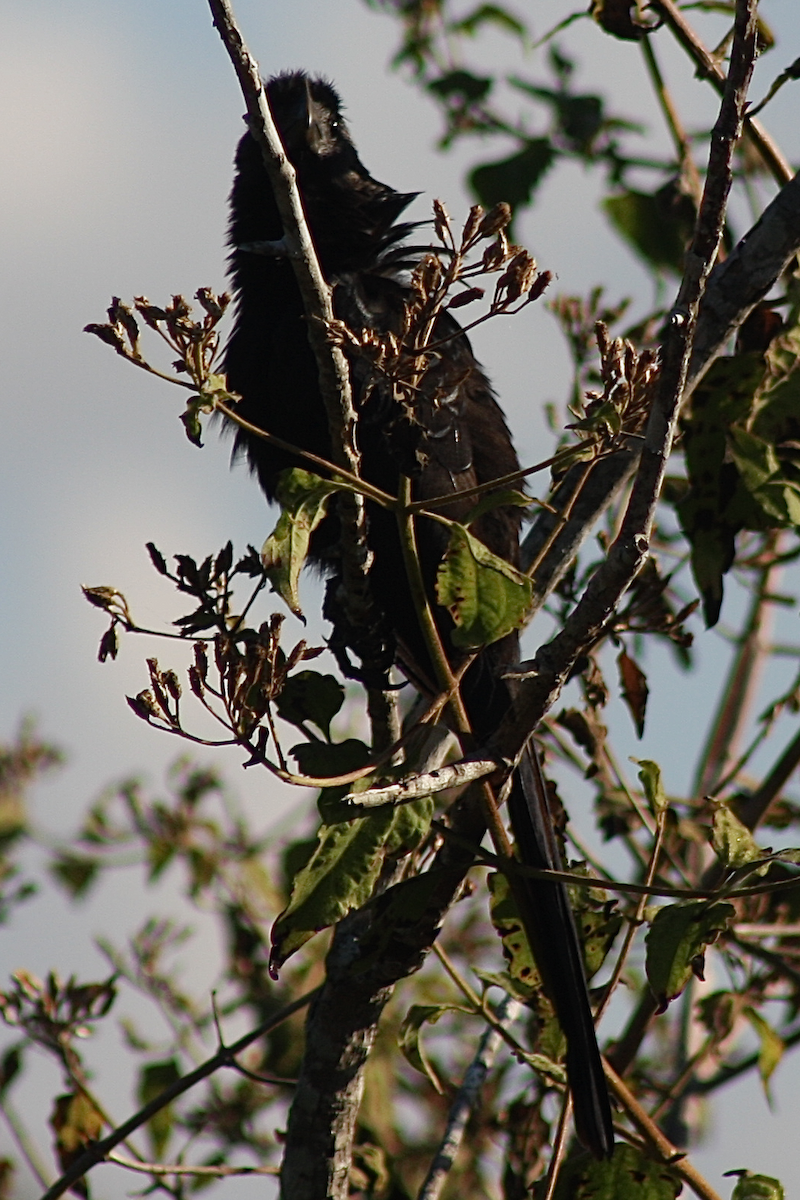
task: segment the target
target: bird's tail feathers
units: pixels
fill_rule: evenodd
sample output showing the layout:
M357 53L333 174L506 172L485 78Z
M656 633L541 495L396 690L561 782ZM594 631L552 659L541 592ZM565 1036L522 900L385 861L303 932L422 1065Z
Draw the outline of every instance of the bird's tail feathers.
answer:
M567 1074L573 1102L576 1129L579 1140L598 1159L611 1157L614 1143L612 1119L602 1060L597 1043L580 942L566 887L560 882L519 878L512 885L526 933L546 991L567 1040ZM514 779L508 803L512 828L523 863L540 869L563 870L550 813L544 779L536 753L531 747L524 755Z

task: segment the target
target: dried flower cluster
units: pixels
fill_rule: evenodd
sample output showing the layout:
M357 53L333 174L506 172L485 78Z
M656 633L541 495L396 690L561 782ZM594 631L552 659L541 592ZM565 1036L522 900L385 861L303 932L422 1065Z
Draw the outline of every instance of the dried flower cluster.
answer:
M329 323L330 339L355 359L366 360L372 375L364 390L367 396L372 386L391 386L395 400L412 417L421 388L433 405L445 399L460 383L457 360L447 368L438 350L471 329L497 316L517 313L541 296L551 280L550 272L538 272L536 262L525 248L509 243L506 230L513 218L509 204L500 203L487 213L479 204L472 207L459 237L443 204L434 200L434 230L441 247L425 253L413 270L401 310L389 315L386 328L367 327L358 329L340 319ZM486 275L498 275L486 312L462 327L444 314L482 300L486 290L474 281ZM481 243L488 243L476 262L475 253Z

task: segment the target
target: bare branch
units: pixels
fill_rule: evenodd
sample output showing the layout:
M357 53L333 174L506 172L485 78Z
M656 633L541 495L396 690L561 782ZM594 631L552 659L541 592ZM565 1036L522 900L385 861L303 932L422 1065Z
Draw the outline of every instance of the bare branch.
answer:
M166 1106L200 1082L224 1066L235 1065L235 1057L254 1042L265 1036L295 1013L308 1005L320 991L318 987L286 1005L282 1010L228 1047L224 1046L213 1056L194 1070L176 1081L105 1138L94 1143L69 1166L68 1170L42 1195L41 1200L55 1200L66 1192L94 1166L106 1159L109 1153Z
M361 808L379 807L387 803L398 804L410 802L420 797L439 793L449 789L467 784L509 768L511 764L493 759L485 760L474 760L470 759L412 776L381 788L371 788L365 791L348 795L343 802Z
M646 559L655 509L678 419L702 296L718 251L732 179L733 152L741 132L747 90L756 54L755 0L738 0L735 33L729 74L719 115L713 131L705 187L693 240L686 256L686 270L674 305L669 317L662 352L661 372L627 509L618 535L559 635L538 651L520 691L516 717L501 730L495 744L502 754L517 759L522 753L533 728L554 703L578 657L597 640L614 609Z
M219 1165L213 1166L177 1164L164 1164L136 1161L114 1154L109 1154L105 1160L135 1172L157 1176L165 1176L169 1175L212 1179L232 1176L255 1175L278 1175L280 1168L272 1166L239 1166Z
M687 22L684 15L672 0L653 0L653 7L665 20L678 40L696 64L699 75L708 79L719 94L723 96L726 85L726 77L719 64ZM744 131L779 184L785 184L792 178L793 170L771 137L757 120L745 114L744 119Z
M686 395L690 393L757 303L767 294L800 251L800 173L786 184L767 207L757 223L742 239L724 262L716 266L710 277L698 319L694 345L687 378Z
M450 1108L446 1130L418 1195L418 1200L438 1200L465 1134L468 1120L478 1100L481 1088L504 1039L495 1027L488 1027L481 1038L475 1055L466 1072ZM505 1027L511 1027L522 1007L520 1002L507 995L500 1004L496 1014L497 1020Z

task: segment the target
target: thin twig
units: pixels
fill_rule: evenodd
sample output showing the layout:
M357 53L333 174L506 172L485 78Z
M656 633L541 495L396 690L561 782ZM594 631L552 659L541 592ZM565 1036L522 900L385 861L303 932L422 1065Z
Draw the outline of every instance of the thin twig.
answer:
M674 143L677 160L691 188L694 199L698 201L702 191L702 187L698 171L691 152L691 140L681 121L676 107L662 75L653 47L653 38L645 35L641 40L640 44L652 85Z
M132 1132L141 1127L157 1113L187 1091L222 1067L234 1065L236 1056L258 1039L265 1036L295 1013L308 1006L321 989L315 988L288 1004L277 1014L262 1023L229 1046L223 1046L209 1059L193 1071L177 1080L105 1138L93 1143L43 1195L40 1200L55 1200L68 1190L94 1166L105 1160L110 1151L127 1139Z
M685 1180L701 1200L721 1200L719 1195L690 1163L683 1153L669 1141L653 1121L615 1070L607 1062L604 1063L607 1081L613 1094L620 1103L629 1119L642 1134L653 1150Z
M652 8L663 17L677 39L694 61L698 69L698 74L706 78L719 93L723 94L726 84L726 76L718 63L692 28L673 0L652 0ZM774 141L759 122L745 115L744 126L746 134L759 153L779 185L787 183L794 173Z
M776 538L773 534L765 547L766 561L754 590L751 606L738 641L738 648L730 667L706 744L699 761L692 795L698 798L716 792L727 765L733 760L745 726L750 718L750 708L755 699L769 652L768 645L775 606L769 599L776 592L780 566L775 563L774 555Z
M553 1143L552 1154L548 1170L546 1182L546 1188L543 1200L553 1200L556 1190L561 1167L563 1163L567 1146L567 1135L569 1130L573 1104L571 1092L565 1091L561 1101L561 1106L556 1133Z
M560 633L537 652L530 678L520 683L516 711L500 730L496 742L501 752L517 761L523 754L533 728L555 701L580 655L600 637L612 612L646 560L658 498L677 425L700 302L720 244L731 183L734 149L740 136L748 86L756 53L756 24L754 14L739 0L735 36L725 93L712 136L704 192L681 286L667 322L660 374L636 474L620 531Z
M624 940L595 1018L596 1022L600 1021L610 1002L622 975L627 958L636 935L640 927L647 904L647 896L641 895L634 916L630 919ZM656 834L645 879L645 886L651 886L656 875L665 833L668 810L665 808L658 813Z
M37 1148L29 1136L22 1122L10 1104L6 1096L1 1096L0 1101L0 1112L7 1125L12 1138L31 1172L42 1188L47 1189L50 1185L49 1174L45 1165L40 1158Z
M502 1021L490 1006L486 998L481 998L459 971L455 964L437 941L432 948L450 977L472 1008L476 1016L481 1017L509 1047L519 1061L527 1063L537 1072L545 1071L548 1077L561 1083L565 1082L565 1072L560 1066L543 1055L531 1053L511 1034L507 1024Z
M431 826L445 837L471 851L478 864L491 867L510 876L516 875L544 881L561 882L571 887L598 889L625 894L662 897L678 900L700 899L711 900L719 899L722 894L718 886L713 887L681 888L657 884L649 885L618 881L605 877L593 877L565 871L531 867L521 863L518 859L506 859L469 842L442 822L434 820ZM800 888L800 875L791 879L761 883L754 886L726 887L723 894L727 900L765 895ZM757 865L750 869L757 872Z
M250 1166L162 1164L135 1161L116 1154L109 1154L106 1160L129 1170L154 1176L165 1176L169 1175L195 1177L208 1179L247 1175L268 1175L275 1176L280 1173L280 1166Z

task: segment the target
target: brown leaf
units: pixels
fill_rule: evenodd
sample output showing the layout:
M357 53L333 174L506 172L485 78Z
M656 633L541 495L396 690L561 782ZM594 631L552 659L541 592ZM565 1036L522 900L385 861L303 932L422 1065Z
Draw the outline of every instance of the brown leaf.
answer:
M622 688L622 696L632 715L639 739L643 736L647 700L649 691L645 674L631 657L623 650L617 658Z

